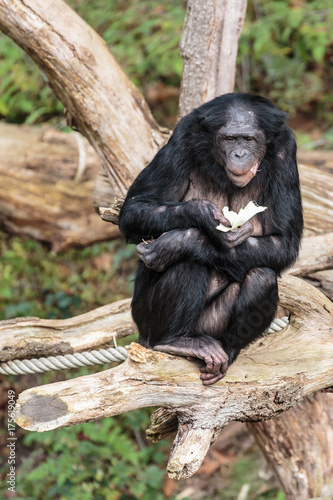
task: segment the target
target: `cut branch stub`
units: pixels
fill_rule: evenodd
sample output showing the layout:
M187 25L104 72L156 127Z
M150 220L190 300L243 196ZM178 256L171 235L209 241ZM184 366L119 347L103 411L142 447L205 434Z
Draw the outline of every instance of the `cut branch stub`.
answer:
M19 425L30 430L44 431L99 419L143 407L161 406L167 409L165 415L162 409L150 432L157 439L172 431L175 421L173 414L177 416L180 425L171 454L168 469L173 478L188 477L198 469L210 444L224 426L232 420L257 421L268 419L300 403L304 397L316 391L333 385L333 305L324 295L306 282L291 276L284 276L279 282L281 304L293 312L290 324L284 330L261 338L241 352L235 363L230 367L224 379L212 386L206 387L202 385L199 375L200 362L191 362L183 358L148 350L137 344L132 344L127 348L129 357L125 362L113 369L87 376L26 390L18 398L16 420ZM196 454L192 454L195 445Z

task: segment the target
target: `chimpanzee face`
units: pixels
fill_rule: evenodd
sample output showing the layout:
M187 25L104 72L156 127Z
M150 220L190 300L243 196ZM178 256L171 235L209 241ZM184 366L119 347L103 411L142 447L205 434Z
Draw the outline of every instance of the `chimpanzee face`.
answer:
M213 153L216 160L219 164L224 166L227 176L233 184L239 187L243 187L247 185L257 173L261 160L265 157L266 147L265 135L263 131L259 129L254 112L249 109L241 108L234 108L229 111L226 124L218 130L215 140L215 145Z

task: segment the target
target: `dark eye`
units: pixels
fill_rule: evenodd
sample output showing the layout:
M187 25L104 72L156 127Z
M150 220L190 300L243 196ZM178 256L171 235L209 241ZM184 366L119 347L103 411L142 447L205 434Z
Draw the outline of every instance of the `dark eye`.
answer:
M255 142L255 138L253 137L245 137L245 140L248 142Z
M225 141L230 142L234 142L235 138L234 140L234 137L225 137Z

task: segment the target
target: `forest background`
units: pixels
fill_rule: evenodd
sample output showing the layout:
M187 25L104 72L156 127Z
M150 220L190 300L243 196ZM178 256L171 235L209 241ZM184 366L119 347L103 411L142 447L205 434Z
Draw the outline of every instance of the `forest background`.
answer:
M333 9L330 0L284 0L278 1L250 0L239 46L235 90L262 94L288 113L300 147L310 149L333 149ZM197 479L176 483L166 480L163 468L168 442L153 446L146 441L144 433L150 411L143 410L128 415L43 434L16 431L19 439L19 466L16 498L117 499L161 499L187 493ZM0 320L21 316L36 316L48 318L66 318L131 295L136 262L135 251L117 239L57 254L52 253L46 244L0 232ZM185 14L185 2L152 0L68 0L69 4L101 35L122 67L144 95L155 117L160 124L173 128L176 122L182 62L178 48ZM36 125L48 124L60 130L67 130L61 103L55 98L37 67L26 54L7 37L0 35L0 119L9 123ZM239 430L217 470L212 467L201 474L201 482L196 485L197 496L189 493L189 498L235 499L244 484L249 484L248 499L284 499L266 467L259 451L247 435L245 448L236 441L244 430ZM0 378L5 393L11 386L18 393L27 387L91 372L87 369L56 374ZM6 400L0 399L2 417L6 411ZM4 482L6 473L6 454L1 470ZM5 434L0 431L1 446L5 444Z

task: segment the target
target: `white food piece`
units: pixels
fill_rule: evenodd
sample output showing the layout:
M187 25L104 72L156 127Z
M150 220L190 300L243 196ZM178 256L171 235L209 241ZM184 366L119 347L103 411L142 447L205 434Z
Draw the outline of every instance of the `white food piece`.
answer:
M236 212L229 210L229 206L225 206L222 210L224 216L229 220L232 225L231 227L227 227L222 224L220 224L215 228L223 232L227 232L240 227L251 218L258 213L265 211L268 208L263 206L259 206L252 201L250 201L245 208L241 208L238 214Z

